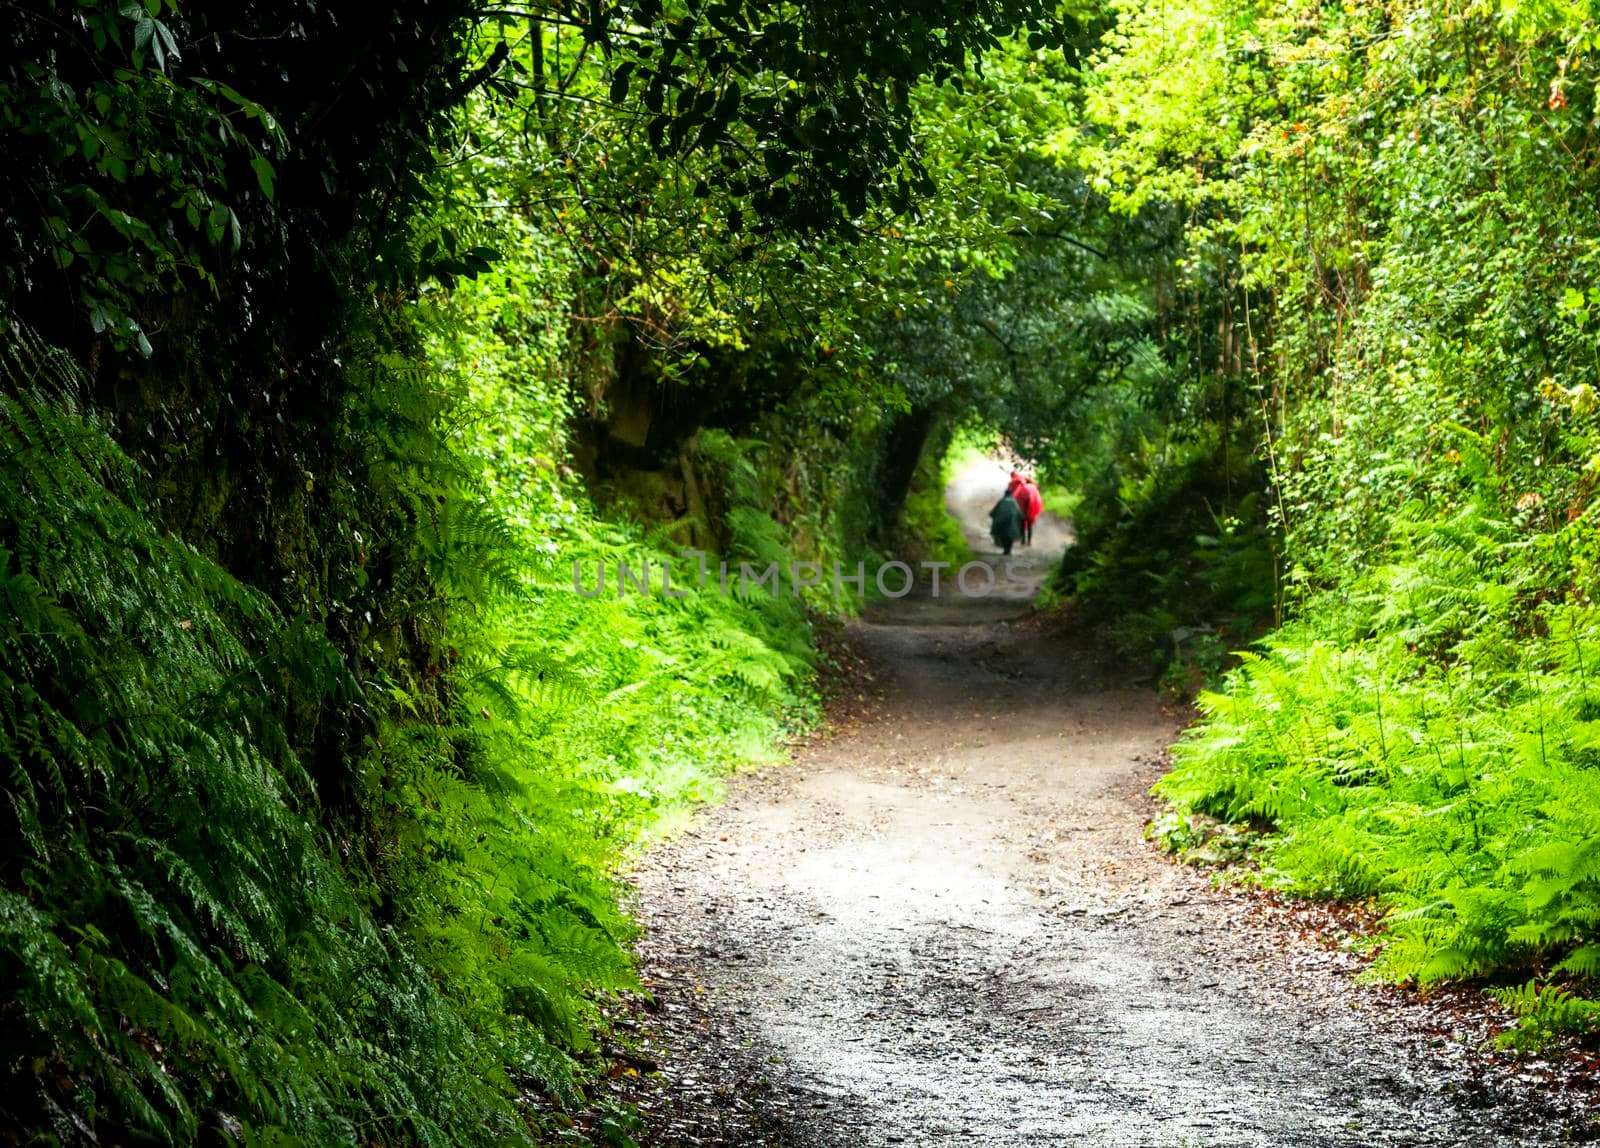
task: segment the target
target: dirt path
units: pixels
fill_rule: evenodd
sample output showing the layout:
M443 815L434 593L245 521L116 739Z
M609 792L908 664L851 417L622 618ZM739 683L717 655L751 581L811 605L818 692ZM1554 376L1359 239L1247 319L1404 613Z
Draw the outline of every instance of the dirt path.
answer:
M856 731L807 751L797 763L741 779L726 804L706 812L691 832L653 853L637 873L646 972L663 1007L653 1039L669 1042L665 1092L645 1097L655 1143L737 1145L1135 1145L1532 1144L1558 1141L1561 1120L1510 1084L1485 1087L1461 1056L1379 1023L1381 996L1351 989L1337 973L1342 956L1255 920L1244 901L1215 896L1196 875L1156 857L1140 838L1148 787L1181 721L1147 689L1130 688L1092 651L1017 620L1069 531L1048 523L1005 599L920 598L882 605L854 627L853 640L891 673L880 714ZM992 500L992 474L972 473L951 489L951 507L969 520Z

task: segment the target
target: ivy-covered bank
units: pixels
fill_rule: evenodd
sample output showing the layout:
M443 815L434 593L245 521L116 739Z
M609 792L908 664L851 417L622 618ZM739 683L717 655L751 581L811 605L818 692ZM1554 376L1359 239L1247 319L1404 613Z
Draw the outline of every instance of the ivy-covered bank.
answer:
M1195 529L1186 548L1194 595L1203 601L1233 576L1253 534L1261 561L1211 612L1243 663L1199 702L1205 716L1175 749L1175 770L1158 788L1184 816L1158 826L1177 847L1210 835L1209 816L1257 831L1259 879L1311 896L1374 900L1384 914L1385 944L1376 973L1425 986L1460 980L1484 984L1526 1018L1507 1041L1528 1046L1561 1034L1593 1038L1600 913L1594 839L1600 816L1595 766L1596 539L1593 500L1600 436L1595 397L1595 145L1594 25L1587 11L1553 5L1237 6L1224 0L1177 6L1120 4L1085 91L1083 120L1055 141L1115 211L1182 215L1173 289L1209 310L1183 332L1215 386L1192 442L1219 460L1170 490L1203 490L1217 525ZM1221 452L1243 426L1255 477L1228 495ZM1280 624L1257 645L1227 623L1232 602ZM1126 522L1154 503L1134 494Z

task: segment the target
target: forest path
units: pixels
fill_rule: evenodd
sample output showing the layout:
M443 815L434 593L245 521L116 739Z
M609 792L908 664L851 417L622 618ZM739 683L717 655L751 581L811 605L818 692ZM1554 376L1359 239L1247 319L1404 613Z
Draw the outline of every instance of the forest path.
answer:
M645 1100L654 1126L646 1144L757 1145L1305 1145L1541 1143L1550 1119L1475 1082L1463 1050L1454 1060L1378 1023L1381 997L1350 988L1336 970L1347 958L1256 917L1245 900L1214 895L1198 875L1161 859L1141 840L1149 787L1183 719L1147 688L1135 688L1091 648L1020 621L1029 598L1071 535L1064 523L1048 522L1017 562L1007 593L984 599L918 596L876 605L851 635L891 676L880 712L857 728L804 751L796 762L739 778L725 804L706 810L691 830L649 854L635 875L647 935L642 968L664 1011L648 1023L667 1044L665 1097ZM961 475L949 493L979 556L998 561L982 532L997 491L991 471Z

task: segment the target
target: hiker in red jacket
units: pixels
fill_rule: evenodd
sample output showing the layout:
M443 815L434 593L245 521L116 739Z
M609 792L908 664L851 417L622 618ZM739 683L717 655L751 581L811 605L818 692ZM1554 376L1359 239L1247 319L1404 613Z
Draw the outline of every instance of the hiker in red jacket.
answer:
M1038 487L1031 477L1023 478L1014 496L1023 513L1023 530L1022 541L1025 546L1031 546L1033 527L1035 522L1042 511L1042 497Z

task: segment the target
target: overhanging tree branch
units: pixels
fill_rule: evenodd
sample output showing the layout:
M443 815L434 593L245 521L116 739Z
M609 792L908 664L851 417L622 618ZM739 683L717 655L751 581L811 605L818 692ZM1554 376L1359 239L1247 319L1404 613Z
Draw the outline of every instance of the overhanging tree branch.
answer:
M1018 227L1008 232L1012 237L1039 239L1059 240L1108 262L1112 259L1108 253L1064 232L1040 232Z

